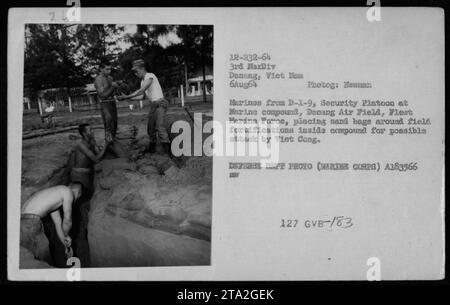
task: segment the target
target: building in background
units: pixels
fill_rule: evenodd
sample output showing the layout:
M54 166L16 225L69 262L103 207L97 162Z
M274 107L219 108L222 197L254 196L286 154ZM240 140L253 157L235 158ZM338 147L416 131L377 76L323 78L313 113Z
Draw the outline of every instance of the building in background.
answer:
M202 96L203 94L203 85L202 87L203 81L205 84L206 95L213 95L213 72L211 67L207 66L206 65L205 72L205 81L204 81L203 76L203 72L201 68L196 70L196 71L188 80L188 84L189 86L187 96Z

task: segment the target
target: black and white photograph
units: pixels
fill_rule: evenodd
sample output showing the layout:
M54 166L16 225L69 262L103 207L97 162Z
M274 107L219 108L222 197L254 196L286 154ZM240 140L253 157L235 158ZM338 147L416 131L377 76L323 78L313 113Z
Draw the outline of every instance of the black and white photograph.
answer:
M103 267L200 266L210 265L212 216L212 158L202 152L194 155L194 131L213 119L214 76L213 69L213 25L164 24L40 24L25 24L24 39L24 58L20 238L20 269L55 268L68 268L67 260L77 258L82 268ZM186 128L174 128L177 122ZM201 133L206 138L211 134Z
M237 290L223 282L440 281L446 278L445 201L445 11L438 5L417 7L362 4L357 6L259 7L132 7L91 7L82 1L79 6L11 8L8 15L7 126L7 256L9 282L119 282L176 282L171 300L205 303L216 300L267 300L279 297L275 290ZM196 282L217 282L220 288L194 286Z

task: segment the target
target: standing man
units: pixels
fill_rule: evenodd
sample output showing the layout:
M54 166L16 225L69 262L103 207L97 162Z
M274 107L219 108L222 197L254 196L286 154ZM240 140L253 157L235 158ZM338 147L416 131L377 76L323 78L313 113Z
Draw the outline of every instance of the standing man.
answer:
M95 80L94 84L97 91L101 108L101 113L104 125L105 131L105 138L110 138L110 137L114 140L116 135L117 129L117 109L115 100L113 97L113 93L116 88L118 88L118 84L114 82L111 76L111 64L107 61L103 60L100 64L99 69L99 73Z
M147 131L150 141L148 149L149 153L154 153L156 150L156 144L161 143L164 148L165 152L171 156L171 146L169 136L165 124L165 119L168 103L168 102L164 97L162 89L156 76L152 73L147 72L144 60L139 59L132 62L132 71L134 71L135 75L141 79L141 85L140 89L128 95L122 95L117 98L120 99L130 99L145 94L145 98L150 100L150 110L148 116L148 120Z
M61 242L66 248L70 247L72 241L69 236L69 232L72 226L72 205L81 195L81 185L77 183L68 186L60 185L45 189L36 193L23 204L21 216L20 239L20 246L26 248L33 254L35 258L52 264L49 245L49 241L44 232L42 218L49 214L55 226L57 236ZM63 218L60 213L61 207L63 212Z

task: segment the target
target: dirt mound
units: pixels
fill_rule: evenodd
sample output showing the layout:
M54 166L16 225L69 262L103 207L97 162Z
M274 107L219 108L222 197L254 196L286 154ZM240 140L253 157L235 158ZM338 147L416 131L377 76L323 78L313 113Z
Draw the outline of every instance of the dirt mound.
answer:
M89 216L88 235L92 266L104 266L105 262L123 265L187 265L202 265L209 264L209 252L211 233L211 212L212 198L211 179L212 163L209 157L194 157L187 160L185 167L179 168L167 155L147 155L134 162L123 159L104 160L100 163L96 177L97 189L91 201L91 208ZM133 251L138 246L140 253L122 256L123 251L112 250L120 247ZM112 249L106 252L105 248ZM154 259L149 261L149 256Z

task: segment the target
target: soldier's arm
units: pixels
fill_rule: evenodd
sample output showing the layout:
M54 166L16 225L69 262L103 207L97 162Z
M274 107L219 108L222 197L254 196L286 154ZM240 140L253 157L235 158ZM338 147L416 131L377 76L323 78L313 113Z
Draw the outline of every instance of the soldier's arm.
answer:
M75 199L71 190L67 188L67 190L64 194L62 207L63 211L62 229L64 236L68 236L70 230L72 226L72 206L73 202Z
M105 153L110 142L106 142L101 151L97 154L96 154L90 150L87 146L81 143L80 142L77 146L77 150L78 149L90 159L94 162L96 163L100 161L103 157Z
M54 223L57 235L61 242L64 244L65 240L65 236L62 227L62 220L59 209L56 210L50 213L51 218Z
M92 139L92 145L93 143L92 147L94 148L94 152L97 156L101 151L101 150L97 144L95 140L95 138Z
M150 86L153 80L154 79L148 78L150 79L145 79L142 84L140 89L139 89L132 93L128 95L122 96L122 99L128 99L144 94L145 92Z

